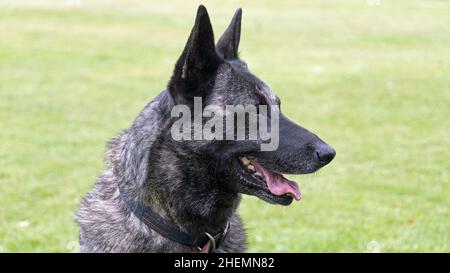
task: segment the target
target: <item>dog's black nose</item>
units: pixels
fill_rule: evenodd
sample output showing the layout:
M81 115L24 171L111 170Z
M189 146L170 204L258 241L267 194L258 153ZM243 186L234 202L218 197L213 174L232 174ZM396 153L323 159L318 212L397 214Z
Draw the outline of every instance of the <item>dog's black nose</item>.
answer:
M316 148L316 154L321 164L325 165L332 161L336 154L336 151L330 146L324 143L323 144L319 144Z

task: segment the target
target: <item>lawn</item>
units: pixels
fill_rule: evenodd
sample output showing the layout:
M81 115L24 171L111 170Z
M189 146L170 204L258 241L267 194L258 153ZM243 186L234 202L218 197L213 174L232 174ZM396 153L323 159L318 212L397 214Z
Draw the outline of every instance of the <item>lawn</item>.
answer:
M317 174L293 177L300 182L304 199L288 207L273 206L247 195L239 207L249 234L249 252L380 252L450 251L450 162L450 1L379 0L327 1L251 1L241 3L234 1L203 1L210 13L217 38L227 25L236 8L242 6L244 13L240 52L252 71L266 81L282 100L282 109L289 117L318 134L337 150L337 158ZM95 177L104 170L103 156L106 141L128 127L147 102L164 88L191 29L198 3L187 1L27 1L0 1L0 252L72 252L78 250L78 228L73 218L81 198L92 187Z

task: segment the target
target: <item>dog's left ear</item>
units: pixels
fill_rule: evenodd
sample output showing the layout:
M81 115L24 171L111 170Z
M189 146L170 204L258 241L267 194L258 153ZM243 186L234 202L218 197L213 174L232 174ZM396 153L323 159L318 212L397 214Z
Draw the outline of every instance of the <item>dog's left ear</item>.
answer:
M194 96L204 96L210 90L209 81L215 73L218 67L222 61L216 52L214 41L213 31L207 10L202 4L198 8L194 26L182 54L177 62L172 76L168 86L169 91L176 104L191 102Z
M226 30L219 40L216 46L216 50L219 55L223 58L228 60L237 59L238 57L238 48L240 40L241 28L242 9L240 8L236 10L236 11L232 19L230 24Z

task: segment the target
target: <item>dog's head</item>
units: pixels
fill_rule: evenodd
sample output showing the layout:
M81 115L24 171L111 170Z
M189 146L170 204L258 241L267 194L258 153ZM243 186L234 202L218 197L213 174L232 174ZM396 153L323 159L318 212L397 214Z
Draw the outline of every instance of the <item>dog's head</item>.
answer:
M238 51L241 29L241 9L237 10L229 26L215 45L213 32L208 14L204 6L200 6L197 13L195 24L185 47L175 67L168 89L175 105L185 105L191 110L194 106L195 97L202 97L202 106L216 105L221 109L225 109L225 105L250 105L259 109L260 105L274 106L275 111L268 116L269 125L274 117L273 113L277 113L278 121L278 132L277 149L266 151L261 150L262 137L258 135L255 140L248 137L250 122L246 122L240 125L245 127L246 136L245 140L213 140L182 140L184 149L190 149L193 154L200 155L209 166L213 160L221 166L211 169L223 185L232 190L246 194L254 195L268 202L286 205L290 204L294 198L299 200L301 196L297 183L287 179L281 174L302 174L314 172L329 163L335 157L335 151L317 136L291 121L279 111L277 111L280 101L263 81L250 72L245 62L239 58ZM229 128L214 128L225 136ZM219 118L227 119L227 110ZM204 126L208 119L202 119Z

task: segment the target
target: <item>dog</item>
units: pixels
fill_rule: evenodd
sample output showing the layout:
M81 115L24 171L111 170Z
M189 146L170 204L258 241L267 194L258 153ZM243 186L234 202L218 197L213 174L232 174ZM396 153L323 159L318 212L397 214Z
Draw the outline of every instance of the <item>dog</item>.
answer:
M329 163L335 156L335 150L310 131L296 124L279 112L278 123L279 138L277 149L264 151L260 148L261 139L236 141L228 140L174 140L170 132L175 120L171 112L175 106L186 105L189 109L193 107L195 98L202 98L202 105L262 105L279 106L280 100L261 79L251 73L246 64L237 54L240 40L242 10L238 9L227 28L216 44L209 16L205 7L199 6L194 25L184 49L176 64L166 89L146 105L130 127L109 142L106 158L107 168L97 179L91 191L85 196L77 213L77 221L80 227L79 240L81 252L214 252L222 253L243 252L246 248L246 236L241 219L236 212L242 194L252 195L273 204L288 205L295 199L299 200L301 196L297 183L286 179L282 174L301 174L312 173Z

